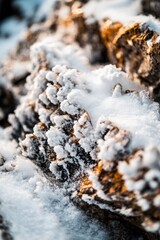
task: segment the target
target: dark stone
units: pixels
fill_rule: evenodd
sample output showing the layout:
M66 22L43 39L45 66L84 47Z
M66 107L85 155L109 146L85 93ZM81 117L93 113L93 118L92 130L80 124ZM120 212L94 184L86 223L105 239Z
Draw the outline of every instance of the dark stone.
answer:
M147 15L151 14L156 17L159 18L160 18L160 1L158 0L143 0L142 3L142 9L144 14Z

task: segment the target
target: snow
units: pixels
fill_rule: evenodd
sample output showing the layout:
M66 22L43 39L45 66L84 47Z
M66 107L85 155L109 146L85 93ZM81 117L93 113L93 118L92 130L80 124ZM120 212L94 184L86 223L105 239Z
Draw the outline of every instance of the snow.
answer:
M159 160L160 154L157 148L151 144L146 150L144 154L145 166L153 167L158 168L160 165L159 161L158 163L157 160L158 158Z
M143 209L141 210L145 211L149 210L150 206L149 202L145 199L141 199L138 201L138 205Z
M154 200L154 204L156 207L160 207L160 195L157 195Z
M46 90L46 95L49 100L54 104L56 105L58 101L56 98L57 90L55 87L52 86L54 85L48 84L48 86Z
M52 37L54 36L46 38L44 40L37 42L31 46L30 57L31 58L34 65L36 66L39 60L39 55L45 55L48 62L51 68L57 65L57 70L61 72L62 70L59 65L66 65L67 67L71 67L80 70L87 71L89 67L89 61L85 55L83 50L76 44L74 43L71 45L66 45L61 42L58 35L56 36ZM47 78L50 77L48 74Z
M24 239L39 239L39 236L47 240L55 238L58 239L64 239L64 235L65 231L59 226L58 220L56 216L48 211L45 210L45 206L41 200L33 196L34 192L31 193L22 185L19 186L18 182L11 176L2 177L0 184L1 203L2 213L4 217L12 223L11 228L11 233L15 236L17 240ZM37 186L34 191L37 192L39 186L37 181ZM58 227L61 231L55 231Z
M28 159L19 155L19 152L15 143L5 139L1 140L3 136L1 136L0 143L1 147L0 152L6 161L3 165L8 165L12 166L9 172L4 171L4 168L0 167L0 213L9 225L9 230L14 239L19 240L23 239L26 240L31 239L35 240L40 238L47 240L51 240L56 239L60 240L75 239L106 239L107 234L97 222L90 220L74 207L68 198L64 195L63 190L52 186L40 170Z
M86 85L87 90L74 88L68 95L67 99L72 103L76 104L86 111L88 112L89 116L94 127L95 128L98 121L100 117L105 117L109 121L110 121L120 128L126 130L130 132L132 136L131 148L133 149L147 146L151 144L156 145L160 145L160 137L156 135L159 128L160 130L160 124L159 105L149 99L148 93L143 90L140 86L135 84L127 79L127 75L114 67L114 66L109 65L89 73L84 74L80 79L81 83ZM123 94L126 90L130 90L131 92L127 94ZM132 90L136 90L137 92L132 93ZM120 85L122 86L122 91L117 89L121 89ZM116 84L116 87L114 91L113 90Z
M39 118L40 121L45 124L49 123L49 119L52 112L51 110L47 110L43 108L40 108L38 112L39 112L40 117Z
M106 18L106 17L110 18L114 21L117 21L124 22L130 18L140 13L141 9L141 0L133 0L135 1L129 0L104 0L91 0L93 1L89 1L83 8L86 17L89 17L89 21L95 20L99 20L98 21Z
M62 111L67 112L69 114L73 115L78 114L78 110L77 106L72 105L74 104L69 104L71 103L67 100L65 100L61 103L61 107L60 105Z
M154 223L156 224L152 224L151 226L148 226L144 224L143 225L146 229L147 231L151 232L155 233L153 232L159 231L159 223Z
M98 144L100 151L98 154L98 158L101 159L105 160L112 159L112 161L115 157L118 151L123 151L124 146L123 145L121 142L116 142L116 140L111 137L111 138L103 140L101 139L98 140Z
M28 91L32 88L31 94L20 99L21 103L15 111L15 115L23 126L24 131L30 130L24 125L25 117L34 122L34 115L32 101L36 102L35 107L39 115L39 120L49 129L45 133L40 131L38 125L35 125L33 131L36 136L47 139L49 146L54 149L58 160L65 159L58 164L64 164L68 156L76 159L77 155L76 145L69 141L69 137L64 130L65 126L76 119L72 124L74 135L78 140L81 147L95 159L103 159L104 170L108 160L113 160L119 151L123 152L124 146L127 146L130 152L141 148L145 150L128 162L123 161L119 163L118 170L123 176L127 189L136 193L137 203L143 211L149 210L151 206L150 202L139 194L147 184L151 191L158 188L160 180L160 166L157 162L159 155L160 137L157 133L160 129L160 122L159 105L151 100L149 95L143 87L129 80L126 74L111 64L92 71L84 51L74 43L70 45L66 45L59 40L60 35L37 42L31 48L31 56L33 69L40 64L39 56L45 56L49 66L49 71L41 70L33 80L35 84L31 84L32 78L28 80L26 87ZM9 224L9 230L16 240L31 239L35 240L41 238L46 240L89 239L106 239L106 231L94 220L90 220L73 206L63 189L52 185L46 176L28 159L22 156L16 142L6 139L7 132L0 130L0 213ZM138 22L142 26L146 26L160 35L159 21L152 17L139 16L131 18L139 13L141 1L121 0L99 0L91 0L83 8L88 21L100 20L109 17L116 21L120 21L126 24ZM0 50L2 59L22 36L23 32L27 29L27 20L19 21L13 17L2 23L0 29L1 36L0 43L4 47ZM16 0L15 4L20 8L27 19L33 16L36 9L35 20L40 22L47 14L51 14L56 0L41 1L43 0L29 1ZM91 170L85 169L100 198L109 201L115 200L106 196L97 176ZM114 125L122 129L116 136L102 137L105 133L108 125L110 128ZM59 104L61 110L65 115L55 117L53 108L49 109L38 102L50 107ZM25 141L29 149L30 157L34 157L34 149L27 134ZM14 68L14 74L24 74L24 66L20 65ZM156 208L160 206L160 195L154 196L153 204ZM132 209L123 208L119 212L126 215L132 215ZM50 167L51 172L58 175L55 162L51 162ZM93 199L84 194L82 199L91 204L95 203ZM17 128L14 116L10 114L9 121ZM99 206L113 211L105 203ZM154 231L159 225L155 224L151 230L147 224L147 229ZM142 179L140 174L145 167L146 169ZM98 153L96 156L95 144L97 144ZM43 153L44 149L42 145L39 150ZM151 42L147 41L148 46L151 47ZM30 100L30 105L25 104Z
M66 139L67 139L67 135L66 135L62 132L61 131L61 130L57 128L57 129L52 127L47 131L46 135L48 139L48 144L52 147L54 147L58 145L63 145Z
M46 75L46 79L54 83L56 78L55 74L51 71L48 71Z
M57 158L61 159L67 157L67 152L62 148L64 147L60 145L56 145L54 148L54 152L56 153L57 157Z
M130 19L130 22L129 20L127 24L128 26L131 22L135 23L139 23L143 26L144 25L150 29L150 30L155 32L159 34L157 35L160 35L160 21L154 17L152 16L148 16L141 15L134 17ZM148 41L149 45L151 44Z
M79 142L82 147L85 151L86 152L91 152L92 148L92 143L91 138L93 137L92 134L93 136L92 130L93 130L90 122L88 118L88 116L85 112L76 123L76 121L75 121L74 125L73 129L74 127L74 134L79 140L80 138Z

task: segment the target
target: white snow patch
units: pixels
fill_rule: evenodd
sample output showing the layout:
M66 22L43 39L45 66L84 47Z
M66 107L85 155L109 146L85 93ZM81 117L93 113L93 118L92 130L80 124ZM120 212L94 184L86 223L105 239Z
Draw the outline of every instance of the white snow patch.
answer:
M66 65L68 67L75 68L79 70L86 71L91 68L89 66L89 61L85 55L82 49L79 48L76 44L68 45L63 44L60 39L58 35L53 36L55 37L46 37L43 41L37 42L35 44L31 46L31 51L30 58L32 59L32 63L36 65L39 60L39 55L40 53L44 53L48 62L49 63L51 68L55 66L55 65L62 64ZM50 77L51 76L47 76L47 78Z
M89 21L96 20L100 20L105 18L108 17L115 21L119 21L124 22L130 18L140 13L141 9L141 0L133 0L135 1L129 0L104 0L91 0L93 1L89 1L83 8L86 17L89 17Z
M143 211L147 211L150 207L150 203L145 199L140 199L138 200L138 204L142 209Z

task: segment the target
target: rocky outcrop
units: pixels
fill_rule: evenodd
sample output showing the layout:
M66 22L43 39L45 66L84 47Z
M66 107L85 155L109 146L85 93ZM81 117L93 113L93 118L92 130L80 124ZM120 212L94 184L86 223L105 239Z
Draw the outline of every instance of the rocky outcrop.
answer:
M143 24L137 22L130 25L126 27L118 23L114 23L108 20L104 25L101 30L102 34L106 47L108 51L108 56L111 62L115 64L120 67L128 73L132 79L140 79L141 83L147 86L151 86L155 87L158 85L160 76L159 75L159 55L158 57L159 51L159 35L156 30L152 30L148 24L144 22Z
M155 232L159 230L159 198L160 194L159 189L160 185L159 176L160 172L159 159L160 154L158 148L131 149L132 139L132 134L128 131L120 128L115 125L106 118L99 118L95 128L86 109L82 107L84 99L88 96L92 99L92 89L89 83L91 75L96 82L101 77L105 83L113 85L107 94L111 94L111 98L115 99L127 96L132 98L133 92L120 85L127 81L126 77L122 72L111 66L94 72L90 75L81 72L67 67L63 65L57 65L51 70L47 69L37 61L40 55L38 53L36 62L41 70L30 76L27 80L28 91L13 115L10 115L9 120L12 126L11 133L14 138L20 139L20 144L23 154L31 159L47 173L51 171L57 182L63 183L68 189L68 193L75 202L80 201L82 206L88 205L92 210L92 205L96 206L96 209L103 209L123 216L135 225L142 228ZM135 101L140 101L142 105L149 103L149 100L143 100L144 96L136 95L135 91ZM109 82L107 75L111 77L113 83ZM113 71L113 77L110 76L110 71ZM61 61L60 56L55 61ZM42 49L45 50L45 44ZM38 52L40 53L41 47Z
M1 102L2 114L2 124L4 127L7 118L11 126L7 130L11 138L17 140L22 153L43 169L46 175L53 176L54 182L64 187L72 200L83 209L99 219L104 223L108 221L107 227L113 229L115 223L116 227L115 239L131 239L127 234L133 234L133 240L139 236L145 239L158 239L160 224L160 165L159 161L160 155L159 143L155 135L159 129L159 105L151 100L148 94L141 90L145 87L152 92L155 100L159 101L160 74L159 53L160 48L158 22L153 18L136 18L126 24L120 21L114 21L107 16L103 19L87 19L83 11L83 6L88 1L65 1L56 5L54 13L44 21L31 26L0 69L0 74L8 84L0 92L4 101ZM129 81L126 74L113 66L103 66L99 69L95 69L97 64L108 63L112 63L126 72L133 81ZM141 142L137 136L137 129L145 127L144 138L140 138ZM123 233L121 237L117 236L119 232ZM133 83L140 82L141 86ZM136 123L142 121L141 126ZM130 124L125 123L126 118ZM51 40L45 40L49 36ZM154 145L149 146L148 142ZM151 134L147 133L152 130ZM124 224L120 223L121 219Z

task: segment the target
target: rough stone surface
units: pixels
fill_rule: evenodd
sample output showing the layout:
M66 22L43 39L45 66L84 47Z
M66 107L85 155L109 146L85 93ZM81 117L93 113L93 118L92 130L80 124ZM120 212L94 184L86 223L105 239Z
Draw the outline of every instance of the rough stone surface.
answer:
M30 27L23 38L17 45L0 69L0 75L9 85L0 88L0 96L2 100L0 104L0 125L6 126L7 118L11 126L7 129L12 139L16 139L24 156L33 160L53 180L65 187L73 202L93 217L97 218L115 234L110 238L114 240L122 239L126 240L135 239L159 239L158 233L153 234L149 232L158 232L160 214L157 196L160 196L160 183L159 178L160 168L159 161L160 153L158 147L148 148L141 148L131 151L129 147L132 137L130 132L121 128L104 118L98 124L98 130L94 129L88 113L77 103L71 101L70 94L73 89L82 89L89 92L90 90L81 85L79 79L83 74L79 69L75 70L73 64L77 59L81 64L82 69L84 60L92 69L94 64L100 64L109 62L124 70L133 81L139 81L149 89L151 88L155 100L160 102L160 59L159 55L160 45L157 32L150 29L145 23L141 24L137 22L125 26L120 22L115 22L108 18L99 21L87 22L81 7L88 1L65 1L61 4L58 4L53 15L47 19ZM157 17L157 8L152 4L158 1L143 1L144 13L150 12ZM36 43L48 37L56 36L62 43L49 45ZM129 90L123 90L120 85L115 85L112 94L124 95L131 94ZM153 155L152 163L146 159L146 154ZM111 154L104 160L104 148ZM82 58L80 48L86 52L87 58ZM61 9L65 9L69 14L62 17ZM68 55L67 44L74 44ZM18 64L21 64L21 72L18 71ZM63 48L64 56L60 55ZM134 90L133 94L140 96ZM157 173L154 177L152 173ZM114 90L119 89L118 93Z

